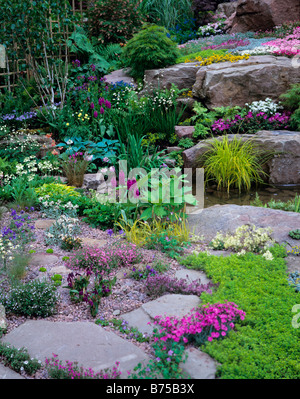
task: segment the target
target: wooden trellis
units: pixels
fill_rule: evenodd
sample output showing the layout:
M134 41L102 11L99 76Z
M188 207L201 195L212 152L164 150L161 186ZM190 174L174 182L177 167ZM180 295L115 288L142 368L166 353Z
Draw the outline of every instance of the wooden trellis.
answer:
M4 69L0 67L0 89L8 89L10 92L14 87L18 86L17 80L17 76L20 74L21 70L20 66L26 59L19 59L15 61L9 61L6 55L6 65ZM74 14L79 14L80 24L84 25L87 20L85 14L88 8L89 0L69 0L71 6ZM22 73L23 75L28 81L31 75L28 69ZM50 21L50 26L56 22L57 21ZM69 32L70 35L73 32Z

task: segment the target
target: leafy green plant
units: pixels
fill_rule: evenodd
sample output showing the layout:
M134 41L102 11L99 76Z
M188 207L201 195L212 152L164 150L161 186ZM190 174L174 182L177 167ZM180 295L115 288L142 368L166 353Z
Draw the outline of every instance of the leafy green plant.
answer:
M248 191L253 183L263 183L262 176L266 175L262 168L261 161L258 150L250 140L243 142L235 137L233 140L229 141L228 135L221 138L223 139L212 139L207 146L207 150L200 159L200 164L205 169L206 181L213 180L217 183L218 189L225 189L229 192L231 188L238 188L239 192L240 192L244 189Z
M59 274L53 274L55 275L51 276L51 280L53 281L55 286L60 286L62 283L62 276Z
M22 347L23 348L18 349L11 345L3 342L0 342L0 358L4 365L9 367L13 370L19 373L24 370L27 374L32 375L36 373L42 366L41 362L34 358L30 357L30 356L26 348Z
M61 249L68 251L79 249L82 245L82 241L80 238L76 237L77 238L71 237L64 237L62 240L61 245Z
M291 122L291 127L297 130L297 131L300 130L300 105L299 107L300 101L300 84L295 84L291 86L291 87L288 91L280 96L281 97L283 106L285 107L293 113L291 117L290 124Z
M299 240L300 238L300 229L297 229L289 231L289 236L294 239Z
M0 299L6 310L12 313L29 317L42 317L44 318L55 313L58 300L58 297L54 285L46 281L34 280L24 284L20 284L15 287L10 289L9 293L5 296L2 295Z
M110 326L115 329L128 336L128 338L134 339L138 342L149 342L149 336L146 334L141 333L137 328L128 326L128 322L126 320L122 320L114 318L107 320L103 318L99 318L95 323L102 326Z
M144 71L149 69L162 68L174 64L179 54L176 43L167 37L168 31L163 27L155 25L144 25L140 32L133 36L133 38L129 40L124 48L121 58L126 66L129 66L131 75L136 79L142 79L144 75Z
M134 33L141 27L143 21L139 6L139 2L136 0L98 0L90 9L88 14L89 26L89 30L90 34L98 39L102 43L108 44L109 43L124 43L131 38Z
M179 140L178 146L183 148L186 149L190 148L194 146L194 143L192 139L190 138L183 138Z

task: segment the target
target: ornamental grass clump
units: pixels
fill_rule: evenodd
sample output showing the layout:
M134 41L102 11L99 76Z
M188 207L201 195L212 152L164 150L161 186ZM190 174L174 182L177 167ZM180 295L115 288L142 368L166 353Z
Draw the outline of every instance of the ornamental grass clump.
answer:
M215 284L209 282L208 284L201 284L200 280L189 281L185 279L181 279L173 278L167 275L154 274L156 275L149 275L145 282L145 287L147 295L153 298L157 298L167 293L173 294L194 295L201 296L202 292L212 293L212 288L216 286Z
M158 326L159 332L154 338L155 342L159 340L166 341L171 340L177 342L181 342L185 343L194 342L198 345L204 344L204 343L225 337L228 333L231 330L235 327L235 323L239 320L244 320L245 316L245 312L239 309L235 303L231 302L224 303L217 303L212 305L208 304L202 307L197 310L193 309L190 314L186 315L180 319L174 316L163 318L160 316L156 316L155 319L154 324Z
M199 160L200 166L204 168L207 181L211 180L216 181L218 190L227 190L228 193L231 188L237 188L240 193L243 189L249 191L253 183L257 184L263 182L262 177L266 175L262 168L258 150L250 139L244 142L240 139L235 138L230 141L227 135L222 138L218 139L216 138L210 141L207 147L208 148Z

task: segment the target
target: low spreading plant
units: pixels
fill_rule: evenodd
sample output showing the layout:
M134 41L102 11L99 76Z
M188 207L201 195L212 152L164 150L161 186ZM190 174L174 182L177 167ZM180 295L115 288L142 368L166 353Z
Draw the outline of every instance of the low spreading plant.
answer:
M296 272L290 273L288 279L289 284L294 288L296 292L300 292L300 274L297 270Z
M79 218L72 218L66 215L61 215L54 223L54 224L47 229L45 233L45 241L46 245L55 245L62 246L66 237L71 237L74 239L80 233L81 229L79 223Z
M41 367L41 361L31 357L28 352L27 349L23 348L18 349L11 345L12 344L7 344L1 341L0 346L0 357L1 363L10 368L18 373L25 371L27 374L32 375L36 373Z
M86 246L74 252L66 261L66 267L76 270L85 269L90 269L99 271L103 271L108 274L112 269L120 267L129 267L133 264L138 262L142 259L140 253L134 244L123 242L117 242L105 248L99 248Z
M230 233L224 234L218 232L215 237L210 243L210 247L213 249L220 249L220 244L224 245L222 249L228 250L229 249L240 254L244 254L246 251L249 252L263 253L268 249L267 244L275 242L270 235L273 229L269 228L257 228L253 225L242 225L236 229L234 233Z
M203 254L191 255L180 261L188 268L199 270L204 270L207 276L219 285L218 289L211 295L203 294L201 298L203 304L212 303L222 303L227 300L236 303L246 314L245 319L235 325L235 331L230 331L224 340L215 339L201 346L201 350L207 353L220 363L217 370L216 378L227 379L296 379L300 377L300 372L298 364L299 351L293 343L298 342L300 335L300 330L296 328L294 322L298 316L292 314L294 305L299 301L298 293L294 292L288 284L286 261L282 258L276 257L271 261L266 260L263 256L249 253L241 257L234 255L223 257Z
M146 334L139 332L137 328L131 327L128 326L128 322L125 320L118 319L114 318L107 320L103 319L105 318L99 318L95 323L102 326L110 326L115 329L120 331L121 333L125 334L128 339L133 339L137 341L138 342L149 342L150 337Z
M148 275L145 284L146 294L153 298L157 298L167 293L174 294L196 295L200 297L203 292L212 293L212 288L216 286L213 283L203 284L198 280L189 281L185 279L181 279L173 278L167 275L154 274L156 275Z
M299 240L300 238L300 229L297 229L289 231L289 235L291 238Z
M2 294L0 298L1 303L3 304L7 311L19 315L23 315L27 317L40 317L44 318L50 316L56 312L56 307L59 299L54 285L46 281L33 280L25 284L21 283L15 287L10 289L7 294Z
M46 358L45 363L48 374L52 379L119 379L121 374L122 373L118 370L119 362L116 362L115 365L111 369L109 368L96 372L92 368L87 369L81 366L78 366L78 362L65 361L64 363L58 359L58 355L53 353L51 358Z

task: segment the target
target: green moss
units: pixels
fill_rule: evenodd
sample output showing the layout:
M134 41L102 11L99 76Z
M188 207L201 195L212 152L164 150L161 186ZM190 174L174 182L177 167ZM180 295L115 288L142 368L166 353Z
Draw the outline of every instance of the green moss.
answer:
M230 332L225 340L209 342L201 349L221 363L217 373L218 377L225 379L292 379L300 377L300 366L299 362L300 350L299 344L300 330L292 326L293 314L292 309L295 304L300 303L300 296L288 284L285 259L277 257L271 262L261 256L250 253L243 256L232 255L227 257L209 256L203 253L198 255L192 255L180 261L189 268L204 270L214 283L219 283L218 290L211 296L204 293L201 297L204 303L213 303L229 301L235 302L239 308L246 312L245 320L236 326L236 330Z

